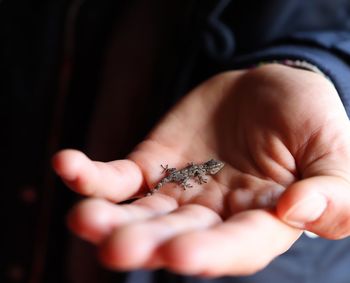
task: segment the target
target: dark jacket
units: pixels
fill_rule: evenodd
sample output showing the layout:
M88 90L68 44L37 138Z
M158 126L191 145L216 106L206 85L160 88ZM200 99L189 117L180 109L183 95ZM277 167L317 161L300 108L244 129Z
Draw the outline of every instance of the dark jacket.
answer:
M1 250L1 282L93 282L92 278L83 277L87 271L82 254L89 254L91 247L72 237L65 227L65 216L76 196L61 185L50 169L50 156L62 147L73 147L86 151L93 157L103 160L123 157L137 144L162 114L181 96L192 87L214 74L227 69L248 68L260 63L274 60L295 59L305 60L319 67L334 83L349 114L350 111L350 2L345 0L265 0L201 0L130 0L126 1L104 0L43 1L3 0L0 4L0 68L1 80L0 87L4 113L3 139L6 145L3 155L5 162L2 193L5 227L1 230L8 236ZM289 251L272 262L266 269L253 276L238 278L221 278L214 282L322 282L350 283L350 240L331 241L303 236ZM105 93L113 94L111 99L116 105L122 104L123 96L143 97L147 107L140 108L138 117L128 116L128 128L124 129L125 140L116 145L112 153L88 144L97 106ZM98 269L94 273L99 282L208 282L197 278L177 276L164 271L153 272L111 273ZM106 148L111 139L106 135L100 139L101 147ZM96 265L92 252L88 265Z

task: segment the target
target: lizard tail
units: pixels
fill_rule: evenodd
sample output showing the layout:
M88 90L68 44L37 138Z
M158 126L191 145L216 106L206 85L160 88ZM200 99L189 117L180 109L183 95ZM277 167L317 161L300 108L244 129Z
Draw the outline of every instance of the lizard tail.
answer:
M158 183L157 185L146 194L146 196L148 196L152 195L161 188L163 184L162 183Z

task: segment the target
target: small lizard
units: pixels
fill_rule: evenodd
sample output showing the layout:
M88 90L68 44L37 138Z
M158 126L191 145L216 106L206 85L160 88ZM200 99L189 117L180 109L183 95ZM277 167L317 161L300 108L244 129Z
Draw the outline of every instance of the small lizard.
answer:
M182 169L177 170L176 168L168 168L168 165L165 166L161 165L163 169L163 173L166 173L166 176L160 180L156 186L147 193L147 195L151 195L155 192L159 190L164 184L172 182L180 184L184 189L193 187L188 182L189 179L193 178L200 184L207 183L207 179L203 176L208 175L213 175L217 173L224 167L224 162L212 159L204 163L198 164L190 163Z

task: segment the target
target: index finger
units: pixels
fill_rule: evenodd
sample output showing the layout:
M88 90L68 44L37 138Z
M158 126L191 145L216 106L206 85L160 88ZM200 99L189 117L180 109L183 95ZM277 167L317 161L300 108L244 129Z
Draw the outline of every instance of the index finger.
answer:
M80 151L71 149L67 149L59 152L54 156L52 162L54 170L62 179L64 183L74 191L86 196L91 196L104 198L115 202L119 202L128 199L141 193L145 188L143 173L141 169L135 162L126 159L108 162L98 162L90 159Z

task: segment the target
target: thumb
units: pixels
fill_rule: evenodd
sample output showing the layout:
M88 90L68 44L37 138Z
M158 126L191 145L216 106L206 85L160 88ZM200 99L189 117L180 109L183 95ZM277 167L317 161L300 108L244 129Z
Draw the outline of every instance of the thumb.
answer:
M291 185L282 195L277 204L277 215L286 223L294 227L307 230L326 238L333 239L340 239L350 235L350 184L343 178L331 176L318 176L302 180Z

